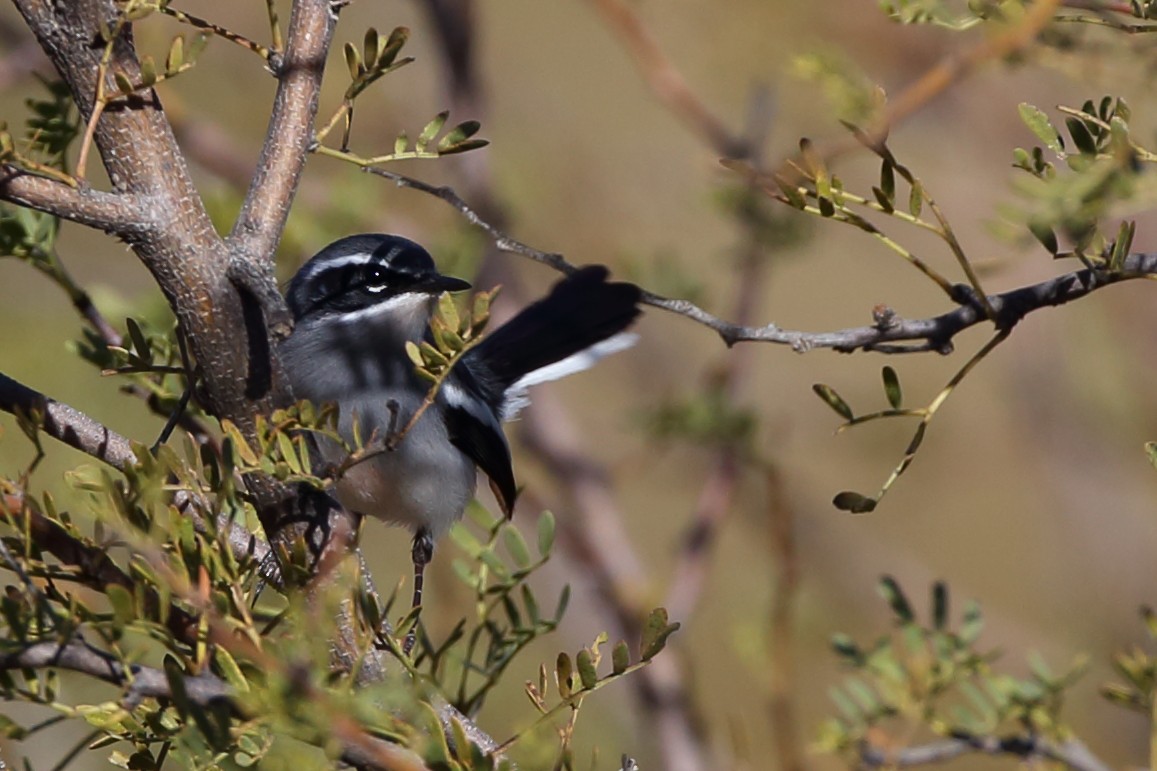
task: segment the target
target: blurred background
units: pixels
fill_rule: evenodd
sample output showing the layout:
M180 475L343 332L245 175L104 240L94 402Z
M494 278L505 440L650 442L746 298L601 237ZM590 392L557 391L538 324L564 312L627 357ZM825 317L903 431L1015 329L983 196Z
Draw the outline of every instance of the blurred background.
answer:
M844 676L827 643L836 631L867 641L888 630L889 616L874 587L882 573L895 576L922 610L932 580L949 581L957 612L966 599L979 601L989 622L984 639L1015 675L1034 651L1059 671L1084 652L1092 661L1065 712L1075 730L1110 764L1140 763L1148 743L1146 721L1105 704L1097 694L1112 652L1144 640L1137 609L1155 600L1157 476L1141 446L1157 436L1152 284L1138 281L1106 289L1069 307L1035 313L965 381L934 421L915 463L873 514L851 517L830 504L842 489L874 493L901 457L915 425L879 422L835 436L838 417L811 392L813 383L831 384L860 412L885 408L880 367L895 367L911 405L926 404L990 334L979 327L956 338L956 354L891 357L744 344L728 351L713 332L686 319L649 308L635 349L572 379L540 388L540 406L513 429L517 473L526 490L516 519L531 534L538 509L553 509L565 531L558 558L535 580L544 597L569 582L575 595L561 630L525 654L478 719L500 739L534 719L521 685L559 650L576 650L604 630L623 635L623 609L675 602L682 629L650 687L676 687L692 708L668 723L629 681L599 692L584 709L577 732L581 759L597 745L603 769L628 752L646 769L672 768L669 731L689 726L701 739L705 767L761 768L783 752L784 708L805 751L822 719L836 711L826 692ZM743 229L726 204L738 184L711 147L650 90L613 25L594 2L509 0L475 7L477 92L451 94L437 32L422 2L360 2L343 10L337 41L359 44L364 27L408 26L413 64L384 78L358 101L351 147L364 155L388 151L401 130L413 136L440 110L453 106L452 122L478 117L489 146L468 155L390 167L456 189L521 241L580 263L600 263L657 291L691 297L717 315L812 332L867 324L877 303L913 319L949 310L944 297L905 263L862 233L773 208L783 245L763 250L753 265ZM798 57L809 53L851 63L893 95L944 57L975 43L978 37L892 24L871 1L819 4L774 0L670 1L630 5L697 96L731 130L741 134L759 89L770 93L769 130L758 152L771 165L795 152L800 136L843 141L825 80L800 79ZM1016 115L1020 101L1049 110L1114 93L1129 99L1139 137L1152 137L1154 98L1147 72L1108 51L1082 60L1051 50L1027 54L1015 67L991 62L892 129L889 145L936 197L992 292L1073 270L1034 245L997 237L998 207L1015 201L1011 149L1037 142ZM545 290L558 275L515 255L486 255L487 242L445 203L320 156L310 160L278 262L282 279L330 240L358 231L398 232L423 242L446 269L505 286L505 312ZM221 228L227 231L259 151L275 83L251 53L213 39L195 70L160 89L161 99L181 125L203 193ZM0 346L4 373L79 408L131 437L151 442L161 422L67 350L81 324L60 290L17 260L0 260ZM60 242L63 261L113 321L163 307L148 275L123 244L68 224ZM45 64L29 49L16 12L1 7L0 115L16 126ZM750 453L729 454L707 432L665 439L655 433L656 415L682 415L713 393L751 422ZM426 618L435 634L469 611L469 597L454 578L448 543L428 574ZM370 523L364 535L379 586L408 579L409 534ZM179 6L259 40L268 39L263 4L199 1ZM0 474L18 474L33 454L13 420L0 415ZM942 244L892 224L889 232L954 280L963 280ZM86 458L54 446L36 481L69 499L61 475ZM160 57L179 25L158 17L137 28L140 47ZM868 189L878 165L861 153L840 158L835 168ZM347 77L336 45L321 115L336 109ZM1135 250L1150 250L1157 219L1139 202ZM30 748L36 767L52 766L63 745ZM707 545L689 558L683 547L696 520ZM807 753L806 765L834 769L839 761ZM576 456L596 470L580 475Z

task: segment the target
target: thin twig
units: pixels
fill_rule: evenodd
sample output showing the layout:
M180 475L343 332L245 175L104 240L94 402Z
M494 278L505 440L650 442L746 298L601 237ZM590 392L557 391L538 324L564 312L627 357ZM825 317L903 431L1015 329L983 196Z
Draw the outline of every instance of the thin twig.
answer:
M723 319L687 300L670 298L645 290L642 295L643 303L690 319L715 331L729 347L741 342L762 342L790 346L799 353L828 348L845 354L859 350L893 354L931 351L950 353L952 339L960 332L987 320L984 310L976 303L969 302L938 316L921 319L904 319L892 312L885 323L821 332L809 332L785 329L773 324L750 326ZM1126 257L1121 272L1111 272L1087 268L987 297L998 326L1010 328L1031 312L1068 303L1106 286L1128 280L1157 277L1157 253L1135 253ZM386 169L368 168L368 172L443 200L490 236L497 249L521 255L568 275L578 269L561 254L541 251L514 239L484 219L448 186L435 186ZM888 345L913 342L917 345Z

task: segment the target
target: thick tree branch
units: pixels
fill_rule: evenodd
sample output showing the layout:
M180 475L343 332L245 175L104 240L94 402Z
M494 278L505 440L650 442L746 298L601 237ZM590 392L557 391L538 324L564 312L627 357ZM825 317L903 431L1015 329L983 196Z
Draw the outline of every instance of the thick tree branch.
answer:
M156 225L152 209L143 205L144 200L141 196L103 192L83 185L74 187L62 182L33 174L11 164L0 164L0 199L35 209L107 232L119 234L143 234Z
M0 410L13 414L31 417L45 434L87 454L122 471L135 463L136 459L129 440L68 405L49 398L0 373Z
M23 669L52 669L74 671L123 688L126 692L125 703L130 706L145 698L171 699L173 694L167 674L159 669L135 664L126 667L114 657L81 641L67 643L45 642L33 643L7 651L0 651L0 671ZM336 717L334 736L342 743L342 761L360 768L388 771L420 771L426 767L412 751L370 735L357 726ZM232 709L238 707L231 699L233 689L211 672L183 676L184 697L203 708L218 702L228 702Z
M78 641L60 644L53 642L34 643L7 651L0 651L0 670L52 668L79 672L111 684L126 688L129 703L145 698L170 698L172 693L166 673L158 669L137 665L127 668L110 654ZM198 675L189 675L184 678L185 689L189 699L194 703L203 706L228 697L230 692L228 685L211 673L206 672Z
M298 0L292 5L284 58L271 63L279 82L262 152L239 215L229 240L236 255L269 265L281 235L314 134L314 126L325 63L342 3L337 0Z

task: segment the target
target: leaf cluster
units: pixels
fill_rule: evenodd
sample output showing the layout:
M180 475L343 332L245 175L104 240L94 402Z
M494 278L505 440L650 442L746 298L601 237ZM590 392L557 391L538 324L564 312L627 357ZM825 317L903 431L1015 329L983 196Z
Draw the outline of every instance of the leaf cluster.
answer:
M979 606L968 604L957 627L950 620L948 588L942 582L932 586L929 619L923 622L894 578L884 577L878 587L893 616L893 631L865 647L843 633L833 637L832 648L852 674L830 693L841 715L824 724L819 744L825 751L841 753L856 765L865 742L886 747L893 741L907 742L917 726L941 737L984 737L1007 731L1035 737L1066 738L1069 731L1060 717L1065 696L1086 667L1080 659L1060 674L1053 673L1040 659L1030 660L1030 676L1020 679L996 670L997 654L978 647L983 621Z
M1045 144L1028 150L1019 147L1014 150L1014 167L1030 175L1032 181L1021 185L1018 191L1025 205L1021 208L1007 208L1006 213L1011 219L1027 221L1029 230L1055 258L1075 257L1090 265L1111 268L1118 266L1130 249L1133 229L1132 223L1113 240L1104 235L1101 222L1120 205L1136 197L1140 191L1140 175L1145 164L1154 162L1157 157L1134 139L1130 128L1131 110L1123 99L1106 96L1096 103L1088 99L1080 109L1065 107L1058 108L1065 117L1063 134L1043 110L1023 102L1019 109L1022 121ZM1064 174L1045 156L1046 149L1066 165ZM1061 251L1057 231L1064 234L1073 245L1071 249Z

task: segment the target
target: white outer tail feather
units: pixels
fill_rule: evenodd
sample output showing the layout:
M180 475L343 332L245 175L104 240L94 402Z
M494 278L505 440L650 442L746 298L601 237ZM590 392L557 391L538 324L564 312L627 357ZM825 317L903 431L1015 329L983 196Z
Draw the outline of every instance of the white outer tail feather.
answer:
M636 333L622 332L606 339L564 359L526 374L507 389L501 413L502 421L513 420L530 402L527 391L532 386L559 379L588 369L605 357L632 347L639 340Z

